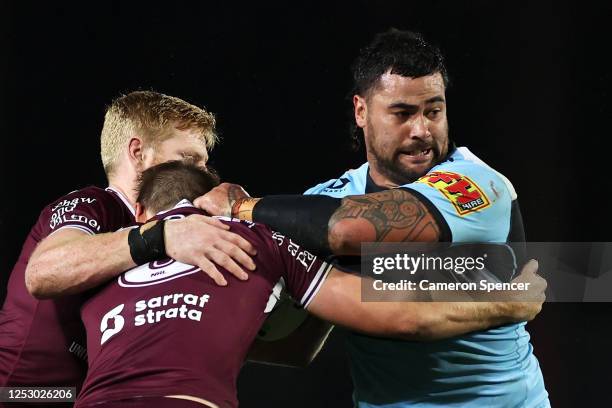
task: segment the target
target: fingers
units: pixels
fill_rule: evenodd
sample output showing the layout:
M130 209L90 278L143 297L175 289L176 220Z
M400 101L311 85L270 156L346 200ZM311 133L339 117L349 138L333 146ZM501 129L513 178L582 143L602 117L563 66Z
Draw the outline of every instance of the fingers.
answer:
M193 201L195 206L208 212L209 214L214 215L231 216L231 203L235 200L239 198L249 197L249 194L239 185L228 183L222 183L204 195L197 198Z
M227 282L225 278L217 268L210 260L205 257L203 257L198 261L198 265L201 270L214 280L217 285L222 286L226 286Z
M249 193L241 186L236 184L228 184L228 191L231 191L232 194L238 198L241 198L250 197Z
M197 198L193 201L193 205L203 210L212 215L226 215L223 209L210 199L208 195L204 195Z
M547 287L547 281L543 278L539 276L536 275L538 280L537 284L540 289L540 293L539 300L543 303L546 299L546 294L545 294Z
M230 242L241 249L243 251L247 253L251 256L255 256L257 253L257 251L253 245L243 237L237 234L230 232L226 232L223 236L225 240ZM253 268L249 268L246 264L241 262L244 266L251 270L255 268L253 263ZM250 256L249 259L250 261Z
M236 234L228 231L221 231L220 235L214 239L214 243L202 248L203 252L202 257L198 259L198 266L220 286L226 286L227 282L217 268L215 264L223 268L240 280L248 280L248 275L244 269L251 270L255 270L256 266L251 257L246 251L250 251L255 254L256 252L250 243L243 238Z
M214 218L198 215L193 215L182 220L167 221L165 233L166 247L168 255L181 262L198 266L205 273L213 279L218 285L223 286L227 285L227 281L219 270L219 267L223 268L240 280L248 279L247 271L255 270L256 265L251 257L257 254L255 247L243 237L230 231L230 226Z
M230 230L230 226L220 221L219 219L211 217L204 217L203 219L207 224L220 228L224 230Z
M242 247L238 246L234 242L227 240L229 241L220 241L214 246L222 252L227 255L232 259L239 263L243 267L251 271L255 270L256 266L251 257ZM247 244L249 244L247 240Z
M241 280L247 280L248 276L246 272L244 272L243 268L236 263L233 258L221 251L217 250L218 251L212 251L207 254L207 257L212 261L225 269L230 273L236 277Z

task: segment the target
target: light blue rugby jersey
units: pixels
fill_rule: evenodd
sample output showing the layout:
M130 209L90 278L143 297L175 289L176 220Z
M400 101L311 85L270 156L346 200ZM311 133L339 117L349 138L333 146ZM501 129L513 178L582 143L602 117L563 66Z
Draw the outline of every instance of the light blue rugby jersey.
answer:
M533 353L525 323L508 325L451 339L432 342L416 342L377 338L354 333L348 334L347 345L355 389L354 398L358 407L383 407L387 408L420 407L546 407L550 406L538 362ZM453 242L506 242L510 227L511 202L517 196L510 182L475 156L466 147L459 147L442 163L432 168L429 173L416 182L401 187L418 191L438 209L449 227ZM366 193L368 163L348 171L337 179L333 179L307 190L304 194L322 194L338 198ZM471 185L465 193L452 195L445 188L460 190L466 186L466 182ZM459 201L456 196L465 196Z

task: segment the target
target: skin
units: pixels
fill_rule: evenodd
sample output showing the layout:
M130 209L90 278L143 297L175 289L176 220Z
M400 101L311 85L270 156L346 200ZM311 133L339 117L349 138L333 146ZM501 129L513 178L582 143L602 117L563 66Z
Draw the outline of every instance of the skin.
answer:
M386 72L368 94L353 96L355 122L363 131L371 178L377 185L392 188L412 182L424 175L447 155L449 147L446 101L444 81L439 73L419 78L404 77ZM400 302L389 304L365 304L353 298L360 291L362 278L332 270L308 311L325 320L360 331L413 340L432 340L483 329L506 323L533 319L541 310L546 282L537 275L537 262L531 261L522 270L516 280L532 282L539 289L540 301L524 301L510 293L506 302L439 302ZM400 242L407 241L438 242L442 234L435 219L418 197L403 189L395 189L376 193L345 197L329 221L328 244L334 254L360 255L360 242ZM195 200L194 204L213 214L252 219L252 210L259 199L252 198L238 185L223 183L207 194ZM257 344L255 359L282 364L294 361L300 350L309 349L302 346L299 339L290 336L282 345ZM300 364L306 364L316 355L316 351L302 357ZM386 307L397 307L385 317Z
M515 281L528 282L532 285L531 296L536 295L535 302L516 303L512 302L476 302L472 303L454 302L418 302L409 295L403 295L398 301L376 302L362 302L362 278L333 268L308 307L308 311L319 318L366 334L420 341L428 341L446 338L511 322L519 322L533 319L540 310L547 282L536 274L538 263L532 260L524 268ZM258 343L250 357L268 362L293 365L304 365L316 354L318 348L306 356L294 352L295 341L299 342L301 349L313 345L305 342L303 332L310 330L322 330L322 335L326 336L329 332L328 326L320 326L310 321L299 332L282 342L274 342L272 346ZM144 207L140 203L136 203L136 221L143 223L155 216L155 212ZM307 362L298 361L300 357L305 357ZM284 342L290 345L286 350L283 346Z
M63 229L43 239L31 256L26 271L26 288L36 298L49 298L78 293L104 283L130 268L136 266L131 257L127 240L128 230L91 236L82 231L74 229ZM164 233L167 254L181 262L198 266L219 285L226 285L227 281L219 271L214 263L224 267L240 280L248 279L245 270L253 270L255 266L251 258L256 252L252 245L241 237L228 231L228 227L213 218L198 215L181 220L173 220L166 223ZM168 160L185 159L194 160L204 167L209 156L197 130L171 128L170 138L156 144L149 144L138 135L134 135L127 143L119 158L114 173L109 175L109 185L123 193L131 204L135 206L137 177L142 171L154 165Z
M355 123L363 129L370 175L377 185L392 188L414 181L425 174L446 156L449 144L445 89L443 78L439 73L417 78L406 77L386 72L366 95L353 95ZM402 190L389 191L342 198L342 204L329 220L329 245L335 254L359 254L361 242L439 241L441 231L432 215L421 201L408 191ZM256 203L240 186L224 183L193 203L212 214L231 216L232 205L239 199L248 204L249 211Z
M354 95L353 100L356 124L363 129L368 162L370 163L370 176L377 185L391 188L412 182L425 174L448 153L448 124L446 110L445 86L440 73L418 78L405 77L387 72L381 76L376 86L364 96Z

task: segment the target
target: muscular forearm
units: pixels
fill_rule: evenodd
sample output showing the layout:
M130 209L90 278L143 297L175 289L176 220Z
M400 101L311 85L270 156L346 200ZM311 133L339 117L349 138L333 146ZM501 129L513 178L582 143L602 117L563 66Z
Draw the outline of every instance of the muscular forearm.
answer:
M136 266L131 257L127 240L128 230L91 236L76 230L66 230L57 233L41 243L32 255L26 270L26 286L32 295L39 298L49 298L78 293L99 285L118 275L129 268Z
M388 301L362 301L362 279L368 279L346 273L333 269L316 296L308 307L309 312L323 319L359 332L371 335L419 341L428 341L452 337L509 323L530 320L538 313L541 307L541 302L458 302L419 301L428 298L425 294L417 292L390 294Z
M418 304L419 321L418 328L412 338L416 340L436 340L465 334L470 332L479 331L505 324L518 322L532 319L539 311L539 303L528 302L428 302ZM409 312L410 305L406 305L406 312Z
M264 223L289 236L306 247L319 252L329 252L339 255L360 255L361 242L437 242L441 234L439 227L427 208L418 198L406 190L394 189L376 193L352 196L339 200L324 196L271 196L263 198L255 198L245 197L232 203L231 216L239 218Z

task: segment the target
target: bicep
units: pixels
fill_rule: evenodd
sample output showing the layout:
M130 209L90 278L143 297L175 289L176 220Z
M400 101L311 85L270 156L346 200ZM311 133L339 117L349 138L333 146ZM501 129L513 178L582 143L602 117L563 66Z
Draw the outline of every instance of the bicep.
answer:
M359 254L361 242L435 242L447 239L444 231L445 225L442 218L437 215L434 208L417 193L402 189L393 189L381 192L343 198L341 205L330 218L329 226L330 230L329 235L330 246L335 253L342 255Z
M58 248L64 245L91 235L83 230L81 229L65 227L58 230L45 238L41 241L32 255L31 260L42 253Z

